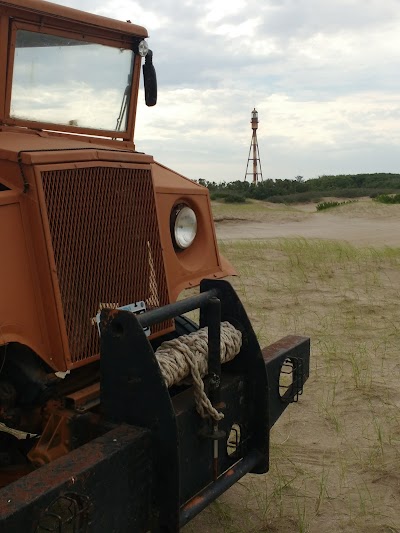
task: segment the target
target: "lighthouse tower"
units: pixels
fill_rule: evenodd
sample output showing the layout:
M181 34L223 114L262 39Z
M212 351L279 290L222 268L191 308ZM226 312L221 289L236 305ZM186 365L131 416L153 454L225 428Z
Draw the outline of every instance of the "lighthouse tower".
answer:
M246 169L245 178L245 182L248 175L252 176L252 183L257 184L260 179L263 180L262 174L261 163L257 138L258 121L258 113L254 107L252 112L251 119L252 136L251 141ZM248 169L250 164L250 170Z

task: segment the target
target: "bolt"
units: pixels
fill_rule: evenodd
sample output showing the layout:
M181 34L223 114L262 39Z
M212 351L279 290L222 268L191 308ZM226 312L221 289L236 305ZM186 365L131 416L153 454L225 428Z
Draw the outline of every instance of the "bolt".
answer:
M218 388L220 384L220 377L216 374L212 374L210 381L210 386L214 389Z

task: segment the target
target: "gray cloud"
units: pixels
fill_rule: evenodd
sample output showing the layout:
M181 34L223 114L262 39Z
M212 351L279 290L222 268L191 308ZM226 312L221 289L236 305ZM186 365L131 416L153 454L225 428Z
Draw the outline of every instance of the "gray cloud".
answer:
M316 0L239 0L200 3L193 0L150 0L146 2L127 0L59 0L64 4L143 25L148 29L159 81L159 102L157 108L147 110L140 99L136 140L138 148L154 154L158 160L193 178L222 179L241 179L245 168L250 138L250 111L255 105L260 113L259 140L263 171L272 177L313 176L330 172L399 171L399 159L394 148L400 136L398 122L400 111L399 88L400 57L399 53L400 13L398 0L338 0L329 3Z

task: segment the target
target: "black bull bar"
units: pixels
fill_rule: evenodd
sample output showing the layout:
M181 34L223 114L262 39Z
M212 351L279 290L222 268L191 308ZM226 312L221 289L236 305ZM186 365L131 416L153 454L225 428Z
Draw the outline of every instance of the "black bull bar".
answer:
M108 532L177 531L203 509L247 473L266 473L269 467L269 439L270 429L289 404L297 400L309 375L310 342L307 337L289 336L261 350L247 315L236 293L228 282L219 280L202 280L199 295L138 315L123 311L104 309L101 318L101 410L104 423L100 436L64 456L9 485L0 491L0 532ZM200 327L209 326L209 374L205 379L206 389L213 404L225 414L218 424L198 416L191 387L167 389L152 347L144 333L143 328L200 308ZM219 355L220 321L228 321L243 333L241 352L221 369Z

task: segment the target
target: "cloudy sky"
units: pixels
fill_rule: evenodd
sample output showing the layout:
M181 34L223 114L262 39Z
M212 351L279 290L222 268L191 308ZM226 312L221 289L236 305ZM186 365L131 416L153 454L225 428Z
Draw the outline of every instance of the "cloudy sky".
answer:
M159 94L157 107L147 108L141 94L135 138L137 149L154 155L157 160L192 179L233 180L244 178L251 139L250 116L254 106L259 112L258 140L264 178L292 178L299 174L307 178L326 174L400 171L400 0L204 0L58 0L58 3L143 25L148 29L158 78Z

